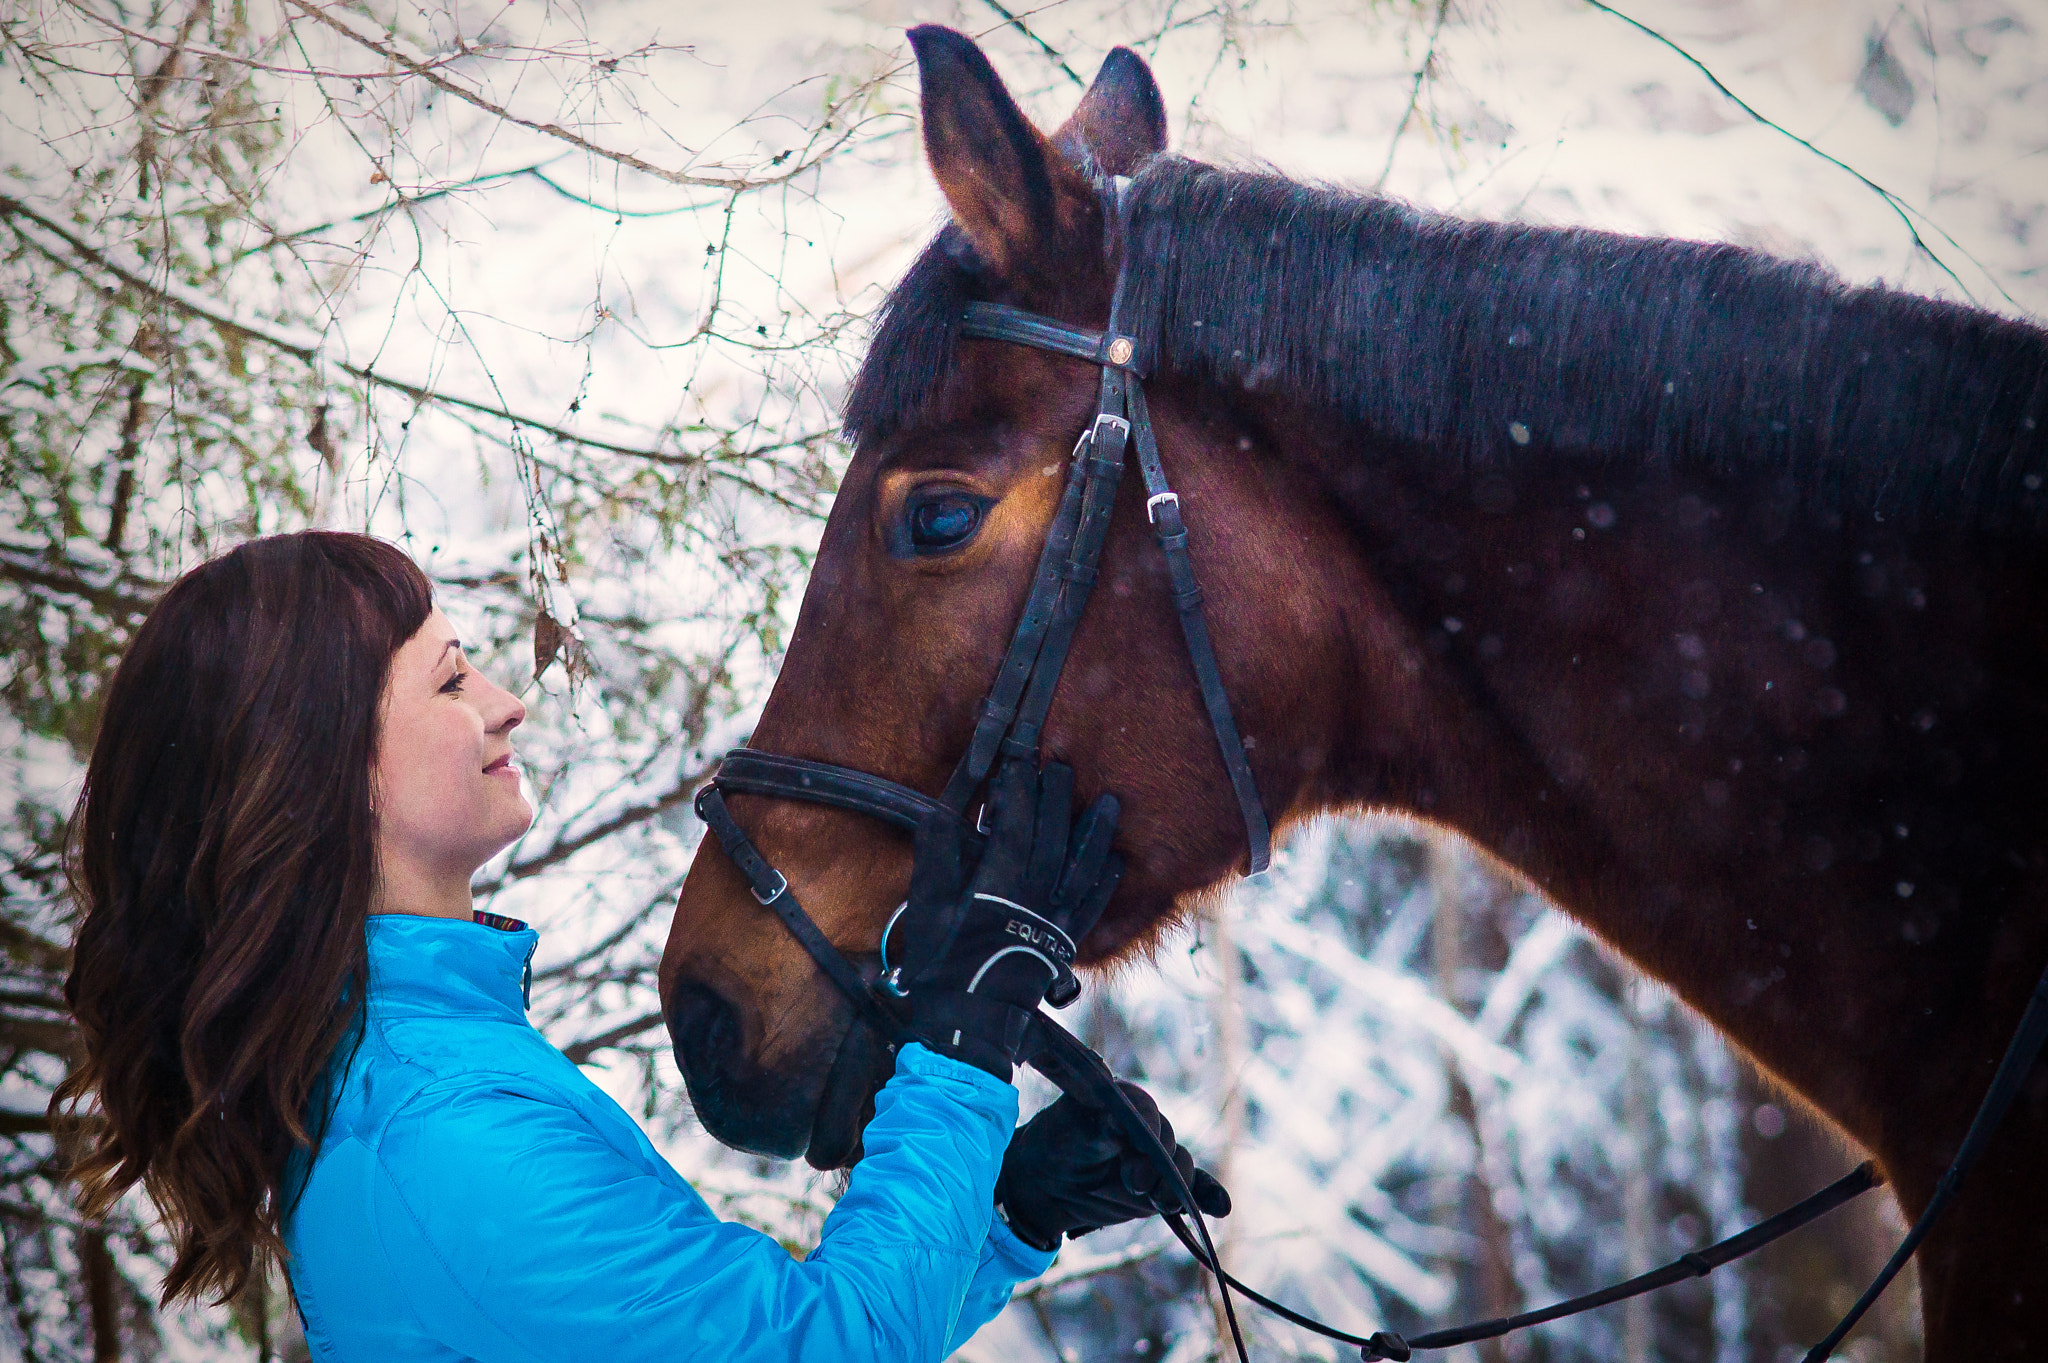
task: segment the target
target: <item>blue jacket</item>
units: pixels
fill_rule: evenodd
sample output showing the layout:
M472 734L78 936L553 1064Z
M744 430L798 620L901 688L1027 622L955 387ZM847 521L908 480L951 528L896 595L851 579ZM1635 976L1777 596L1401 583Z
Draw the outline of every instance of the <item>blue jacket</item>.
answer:
M446 919L380 914L369 923L370 987L362 1039L344 1073L337 1057L331 1121L300 1198L286 1228L289 1270L314 1357L322 1363L456 1363L694 1363L698 1360L941 1360L1003 1307L1014 1284L1044 1271L1052 1257L1023 1245L992 1214L993 1184L1017 1117L1016 1089L913 1044L902 1051L864 1137L865 1156L823 1227L819 1248L800 1262L765 1233L721 1220L652 1147L637 1124L526 1022L521 983L538 935Z

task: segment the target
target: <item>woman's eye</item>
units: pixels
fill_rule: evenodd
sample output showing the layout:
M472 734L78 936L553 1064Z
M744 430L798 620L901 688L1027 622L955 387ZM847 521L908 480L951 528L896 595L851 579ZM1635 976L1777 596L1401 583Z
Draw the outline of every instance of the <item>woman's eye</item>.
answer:
M913 502L907 510L909 544L913 553L921 555L943 553L959 547L972 537L981 521L986 500L963 493L949 492L929 496Z
M440 690L445 693L456 693L460 691L466 676L465 672L457 671L441 686Z

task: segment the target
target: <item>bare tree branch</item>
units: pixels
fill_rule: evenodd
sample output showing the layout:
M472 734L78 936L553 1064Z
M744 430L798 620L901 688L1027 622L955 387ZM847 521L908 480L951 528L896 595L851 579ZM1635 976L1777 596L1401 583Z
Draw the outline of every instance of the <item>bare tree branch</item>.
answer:
M1061 53L1028 26L1023 18L996 0L984 0L985 5L1036 46L1072 81L1079 87L1085 90L1088 83L1074 70Z
M168 39L126 26L115 19L92 9L78 0L62 0L65 4L89 21L128 38L165 50L172 58L181 53L189 53L207 60L225 62L249 70L290 77L308 77L350 81L389 80L393 74L388 67L355 72L289 66L267 63L250 56L188 41L194 20L212 8L202 0L196 5L177 39ZM169 59L151 78L164 87L179 76ZM430 64L435 66L448 65L472 54L460 52Z
M520 116L440 74L433 64L419 61L388 44L358 32L308 0L285 0L285 4L372 52L418 76L447 93L506 122L564 141L580 150L673 184L743 192L784 184L820 164L849 139L852 131L846 128L821 151L778 174L764 177L695 175L658 166L631 153L616 151L599 145L555 123L540 123Z
M688 801L708 774L708 768L683 773L673 788L650 802L630 807L574 835L558 839L543 852L512 862L501 876L491 881L479 883L474 889L477 894L494 893L508 884L531 876L560 863L587 847L625 829L647 821Z
M708 456L623 444L587 434L495 404L435 389L424 384L380 373L373 368L324 355L322 339L313 333L256 322L236 316L203 296L150 278L140 266L120 262L110 249L89 242L13 195L0 194L0 216L18 216L59 238L72 251L129 286L147 293L169 307L310 364L325 363L366 383L406 395L420 403L479 414L583 448L682 467L709 464ZM69 266L62 253L14 224L21 238L61 265ZM821 430L758 452L764 454L830 437L830 432ZM734 458L752 457L756 452L749 451Z
M1418 111L1422 89L1434 65L1439 41L1450 7L1450 0L1438 0L1424 57L1415 70L1404 112L1389 140L1386 160L1374 184L1375 191L1383 190L1393 167L1400 140Z
M112 585L93 583L75 572L61 570L44 562L39 562L4 545L0 545L0 578L85 601L116 619L134 619L146 614L155 597L125 592Z
M1070 1285L1107 1273L1117 1272L1153 1259L1165 1251L1171 1243L1163 1240L1147 1244L1140 1244L1094 1258L1080 1258L1064 1262L1037 1278L1018 1285L1012 1292L1012 1300L1034 1301L1052 1294Z
M46 1114L0 1109L0 1138L27 1135L52 1134L52 1124Z
M76 1024L69 1019L31 1019L0 1014L0 1044L62 1057L71 1056L77 1051L81 1036Z
M1886 203L1905 226L1915 247L1945 273L1973 302L1975 295L1946 262L1929 247L1912 219L1919 217L1978 268L2007 301L2017 308L2022 306L1981 262L1945 230L1894 193L1846 163L1761 113L1730 89L1709 67L1679 44L1653 28L1599 0L1585 0L1591 7L1617 18L1671 50L1703 75L1711 85L1749 117L1852 176Z
M61 997L45 993L21 991L0 988L0 1006L26 1007L61 1013L68 1013L68 1005Z
M232 259L236 261L282 246L312 238L339 227L371 221L399 211L489 185L524 178L534 180L562 198L612 217L633 219L666 217L703 211L708 205L690 203L668 208L636 210L599 202L572 190L546 174L546 163L506 170L490 172L454 182L438 184L433 189L415 193L398 193L386 202L352 215L286 231L274 232L267 240L239 251Z
M71 954L68 948L49 941L18 922L6 917L0 917L0 951L33 967L55 973L67 972L70 968Z
M562 1048L563 1054L576 1064L581 1065L599 1051L611 1048L646 1032L663 1022L662 1013L653 1012L623 1023L595 1036L578 1041Z

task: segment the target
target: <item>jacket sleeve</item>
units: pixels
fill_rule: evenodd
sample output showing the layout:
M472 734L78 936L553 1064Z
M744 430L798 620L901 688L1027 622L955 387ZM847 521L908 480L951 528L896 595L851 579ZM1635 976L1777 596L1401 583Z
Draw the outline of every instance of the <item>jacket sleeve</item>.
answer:
M947 1347L948 1356L964 1347L975 1332L997 1316L1010 1301L1016 1285L1045 1273L1056 1257L1057 1251L1042 1251L1025 1244L998 1218L992 1220L990 1235L983 1248L980 1265L968 1289L954 1334Z
M613 1147L560 1094L529 1080L427 1087L386 1128L372 1190L372 1224L426 1334L480 1363L554 1363L570 1357L610 1363L677 1363L699 1357L777 1363L807 1360L938 1361L949 1352L990 1239L994 1180L1016 1119L1016 1090L972 1069L909 1045L880 1095L864 1139L866 1154L825 1225L817 1251L800 1263L765 1233L717 1219L680 1178L659 1176Z

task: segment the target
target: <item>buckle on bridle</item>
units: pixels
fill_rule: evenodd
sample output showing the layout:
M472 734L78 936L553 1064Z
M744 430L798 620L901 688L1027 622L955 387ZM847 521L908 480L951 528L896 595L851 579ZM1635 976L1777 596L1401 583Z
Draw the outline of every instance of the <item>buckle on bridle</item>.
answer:
M774 891L764 896L759 889L750 884L750 892L757 901L765 907L771 904L788 890L788 883L786 877L780 871L770 867L778 882Z
M1177 493L1170 491L1166 491L1151 496L1146 503L1146 511L1148 523L1157 523L1157 509L1161 504L1170 503L1178 509L1180 500Z

